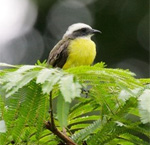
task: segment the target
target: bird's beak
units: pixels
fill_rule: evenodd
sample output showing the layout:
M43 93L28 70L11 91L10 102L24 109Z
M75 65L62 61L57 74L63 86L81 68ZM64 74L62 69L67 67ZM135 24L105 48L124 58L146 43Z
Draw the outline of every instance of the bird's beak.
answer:
M103 33L100 31L95 29L91 29L93 30L93 33Z

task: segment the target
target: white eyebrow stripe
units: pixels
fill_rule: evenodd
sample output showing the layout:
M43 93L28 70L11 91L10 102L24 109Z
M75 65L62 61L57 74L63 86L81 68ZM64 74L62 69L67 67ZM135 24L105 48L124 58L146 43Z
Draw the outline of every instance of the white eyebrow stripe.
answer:
M84 28L88 28L92 29L89 25L82 23L78 23L74 24L70 26L69 27L65 34L64 34L63 38L64 38L69 35L73 33L74 31Z

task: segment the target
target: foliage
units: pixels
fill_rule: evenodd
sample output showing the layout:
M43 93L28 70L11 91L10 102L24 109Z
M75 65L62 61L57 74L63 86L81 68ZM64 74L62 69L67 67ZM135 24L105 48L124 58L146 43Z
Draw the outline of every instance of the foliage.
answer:
M115 144L119 144L123 145L127 144L131 145L138 144L148 144L150 137L149 133L150 111L148 102L150 99L150 79L134 79L135 74L127 70L105 68L105 63L100 63L93 66L82 66L65 70L51 68L47 68L45 63L38 62L38 64L34 65L15 66L1 63L0 66L9 67L0 71L0 145L11 144L39 144L56 145L60 143L65 144L61 137L53 132L54 131L45 127L45 122L51 122L53 118L56 128L66 136L69 136L72 141L77 144L85 144L85 142L89 145L96 144L94 145L105 144L110 145ZM49 110L52 104L50 97L52 94L53 106L54 107ZM52 115L53 111L54 118Z

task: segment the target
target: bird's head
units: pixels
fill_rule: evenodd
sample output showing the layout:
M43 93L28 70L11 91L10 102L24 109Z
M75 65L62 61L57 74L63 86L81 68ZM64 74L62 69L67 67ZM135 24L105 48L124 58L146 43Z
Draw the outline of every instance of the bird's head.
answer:
M64 34L63 38L70 37L70 38L85 37L90 39L91 37L92 36L96 33L101 33L101 31L94 29L88 25L83 23L76 23L70 26L69 27L65 34Z

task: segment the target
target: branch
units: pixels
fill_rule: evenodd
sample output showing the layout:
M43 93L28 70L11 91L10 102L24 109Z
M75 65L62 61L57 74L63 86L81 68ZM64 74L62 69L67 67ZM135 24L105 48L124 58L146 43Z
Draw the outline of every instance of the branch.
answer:
M64 141L66 144L67 145L76 145L78 144L74 143L74 141L69 138L69 137L58 130L55 125L53 113L52 97L52 91L51 91L49 96L50 98L50 103L49 101L50 105L50 118L51 122L47 121L49 122L45 122L45 125L48 130L49 130L54 134Z
M49 130L61 139L68 145L78 145L72 141L69 137L58 130L57 128L53 129L52 124L49 122L45 122L45 125L48 130Z

